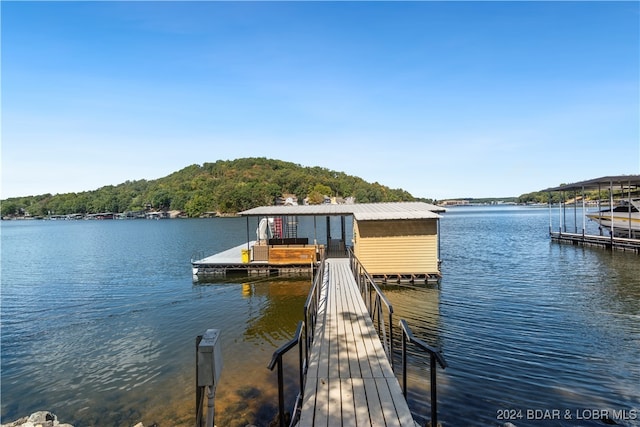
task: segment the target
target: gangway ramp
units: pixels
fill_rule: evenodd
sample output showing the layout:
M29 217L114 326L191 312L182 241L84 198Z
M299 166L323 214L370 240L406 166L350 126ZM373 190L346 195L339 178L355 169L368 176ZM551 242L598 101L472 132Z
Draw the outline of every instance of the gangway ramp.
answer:
M299 426L355 426L416 426L397 380L394 374L360 293L347 259L332 258L327 260L327 279L323 282L313 343L309 355L309 361Z

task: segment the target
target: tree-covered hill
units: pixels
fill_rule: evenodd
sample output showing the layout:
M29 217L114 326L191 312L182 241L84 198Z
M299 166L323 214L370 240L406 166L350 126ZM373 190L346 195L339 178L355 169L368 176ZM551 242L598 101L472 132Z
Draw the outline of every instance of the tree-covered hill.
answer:
M400 201L410 201L415 200L411 194L401 189L391 189L378 183L369 183L357 177L319 167L305 167L289 162L263 158L244 158L234 160L192 165L160 179L128 181L118 185L109 185L92 191L51 195L51 194L6 199L2 201L2 217L28 213L33 216L44 216L51 214L63 215L77 213L119 212L153 210L176 210L185 212L189 217L196 217L206 212L232 213L263 205L272 205L277 197L287 194L294 194L301 200L308 196L312 203L320 203L323 196L354 197L357 203Z

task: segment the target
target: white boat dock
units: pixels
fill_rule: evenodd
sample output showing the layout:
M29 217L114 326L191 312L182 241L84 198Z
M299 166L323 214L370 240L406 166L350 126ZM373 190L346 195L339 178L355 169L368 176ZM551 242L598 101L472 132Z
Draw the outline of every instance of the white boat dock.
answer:
M298 274L307 274L312 273L316 265L305 260L284 264L275 264L265 260L259 260L251 259L249 248L253 248L257 241L251 241L212 255L200 259L196 259L191 261L194 276L201 275L225 275L229 273L235 273L253 275L275 275Z
M592 246L634 252L640 254L640 240L637 228L637 213L631 205L631 201L638 197L640 189L640 175L619 175L602 177L542 190L549 193L551 198L551 193L560 193L560 216L558 222L558 228L554 227L551 206L549 202L550 217L549 228L549 234L552 241L577 245ZM586 191L597 191L598 196L602 193L609 195L605 200L597 200L597 207L604 205L609 208L589 213L586 208ZM565 200L567 195L572 199L573 217L573 233L567 226L566 216L567 204ZM599 223L600 235L589 234L586 229L587 217ZM623 203L627 205L626 214L621 214L616 211L616 220L612 221L615 203ZM580 231L578 224L578 200L582 202L581 212L582 218L582 226Z

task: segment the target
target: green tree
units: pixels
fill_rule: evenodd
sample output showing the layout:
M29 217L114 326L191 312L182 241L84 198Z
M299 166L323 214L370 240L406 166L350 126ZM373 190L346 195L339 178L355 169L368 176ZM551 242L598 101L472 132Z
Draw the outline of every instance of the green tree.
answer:
M223 212L235 212L261 205L272 204L277 196L287 193L293 193L299 197L310 196L318 202L320 195L354 196L359 203L367 202L413 200L412 196L404 190L389 188L378 183L371 184L357 177L319 167L306 167L280 160L261 158L243 158L189 166L157 180L147 180L127 181L116 186L110 185L89 192L52 195L48 194L2 200L3 212L13 208L8 203L13 203L18 213L23 210L35 215L45 214L50 210L60 214L77 213L120 212L145 209L149 205L157 209L188 210L190 215L197 216L203 212L217 209Z
M1 216L3 217L8 216L12 216L16 215L18 211L18 207L16 203L14 202L3 202L1 206Z

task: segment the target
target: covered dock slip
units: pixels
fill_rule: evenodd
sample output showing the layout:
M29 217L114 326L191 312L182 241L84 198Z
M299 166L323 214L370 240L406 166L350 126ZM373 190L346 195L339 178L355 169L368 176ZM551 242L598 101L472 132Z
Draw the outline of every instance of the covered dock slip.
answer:
M437 281L440 277L439 213L446 210L435 205L419 202L400 202L394 203L350 204L332 204L293 206L263 206L238 213L247 218L247 243L220 254L192 261L194 275L235 271L245 271L250 274L278 274L311 270L326 256L335 257L346 257L350 247L371 275L384 281ZM250 229L249 218L258 218L257 230Z
M550 193L549 201L549 231L551 239L556 242L601 247L635 252L640 254L640 175L621 175L603 177L550 188L542 191ZM551 193L560 193L560 208L558 214L552 214ZM591 200L586 199L591 195Z

